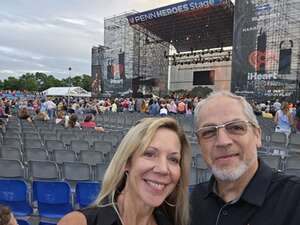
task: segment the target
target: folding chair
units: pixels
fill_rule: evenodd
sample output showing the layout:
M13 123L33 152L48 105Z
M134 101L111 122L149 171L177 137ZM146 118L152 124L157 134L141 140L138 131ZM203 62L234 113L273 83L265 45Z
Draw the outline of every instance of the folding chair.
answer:
M87 151L83 150L85 151L80 151L79 158L79 159L81 162L89 164L90 166L94 166L99 163L104 163L103 154L102 152L92 151Z
M79 207L82 208L89 206L89 205L95 201L100 191L101 186L100 182L94 181L91 181L87 182L78 182L76 185L75 191L76 197L76 203L78 203Z
M24 220L17 219L17 221L18 225L31 225L28 221Z
M0 177L3 178L25 178L26 175L24 166L23 165L19 160L4 159L0 159Z
M53 218L61 218L66 214L72 211L71 196L71 192L70 187L68 183L63 181L34 181L33 190L36 194L36 198L37 202L39 215L42 217Z
M28 198L28 189L26 184L25 181L21 180L13 179L0 179L0 202L1 204L9 206L13 212L16 216L26 216L31 215L33 211L29 203Z
M94 172L95 176L94 179L97 181L103 181L103 178L108 165L107 164L103 164L99 163L97 165L96 163L95 170L95 174Z

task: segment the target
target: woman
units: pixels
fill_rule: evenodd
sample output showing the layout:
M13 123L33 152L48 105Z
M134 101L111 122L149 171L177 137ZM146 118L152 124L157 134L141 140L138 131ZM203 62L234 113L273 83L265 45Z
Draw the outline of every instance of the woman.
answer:
M56 120L55 118L55 123L56 125L61 124L59 125L64 125L65 121L65 112L63 111L58 111L57 116Z
M65 125L66 123L66 128L80 128L80 123L78 122L78 118L76 114L72 114L70 117L66 118Z
M289 110L289 106L288 102L283 102L281 109L276 112L274 119L274 121L276 124L275 132L280 132L285 133L288 137L291 132L291 128L293 124L293 119L291 114Z
M99 132L103 132L104 130L104 128L102 127L98 127L95 121L94 122L94 118L92 114L88 114L88 116L87 114L84 120L84 122L81 122L80 125L82 128L93 128L97 131Z
M24 107L20 109L19 112L19 118L25 120L26 120L31 123L32 121L32 119L28 110L26 107Z
M148 118L143 120L135 126L131 128L120 144L104 176L101 192L94 205L89 208L67 214L57 225L101 225L103 221L109 221L104 224L141 225L187 225L189 216L188 197L189 171L191 155L190 147L182 129L174 119L165 117L163 118Z
M13 214L9 208L3 205L0 205L0 225L18 225L18 224Z

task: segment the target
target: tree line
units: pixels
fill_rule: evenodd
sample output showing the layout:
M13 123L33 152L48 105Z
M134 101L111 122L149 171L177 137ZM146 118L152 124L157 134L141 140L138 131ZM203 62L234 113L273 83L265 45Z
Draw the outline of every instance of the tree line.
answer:
M72 77L65 78L60 80L56 78L52 75L48 75L44 73L37 72L35 73L28 73L24 74L18 78L10 76L6 79L0 81L0 90L14 90L34 92L40 92L45 90L51 87L61 87L78 86L83 88L88 91L91 91L91 76L85 74Z

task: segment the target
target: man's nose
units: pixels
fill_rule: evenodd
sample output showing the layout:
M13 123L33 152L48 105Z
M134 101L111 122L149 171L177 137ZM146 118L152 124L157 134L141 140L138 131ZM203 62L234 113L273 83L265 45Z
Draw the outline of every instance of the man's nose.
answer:
M227 146L231 144L232 144L232 139L226 130L225 127L220 127L220 129L219 127L217 131L216 142L216 146Z

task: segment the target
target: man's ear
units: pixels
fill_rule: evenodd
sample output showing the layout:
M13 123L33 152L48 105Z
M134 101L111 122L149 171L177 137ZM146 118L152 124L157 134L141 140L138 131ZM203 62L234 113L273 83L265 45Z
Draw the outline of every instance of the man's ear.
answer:
M262 131L261 133L261 128L254 128L254 133L256 137L256 147L259 148L263 145L262 144L261 137L262 139L261 135Z

